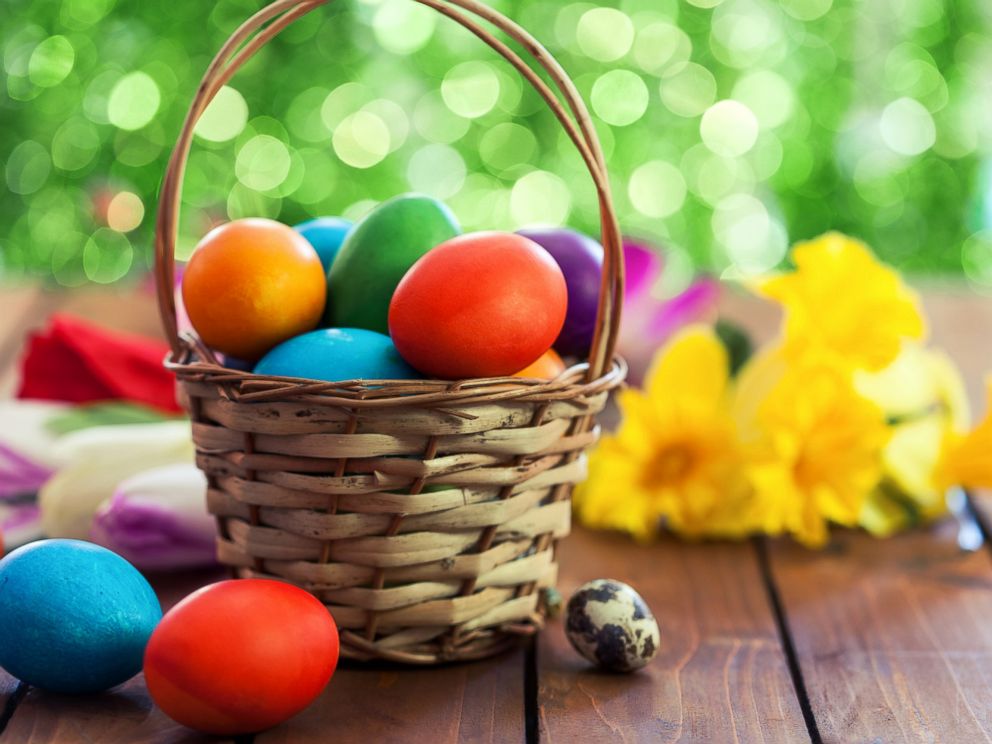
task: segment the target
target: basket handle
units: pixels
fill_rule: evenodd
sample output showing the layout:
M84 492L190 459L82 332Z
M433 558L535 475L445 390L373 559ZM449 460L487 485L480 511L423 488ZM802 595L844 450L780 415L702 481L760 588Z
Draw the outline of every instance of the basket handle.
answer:
M595 333L589 356L588 381L600 377L611 364L618 334L623 296L623 274L622 241L601 146L584 102L570 78L550 53L523 28L478 0L411 0L432 8L466 28L511 63L543 98L581 155L595 185L599 203L604 260ZM155 268L158 302L163 325L175 358L181 354L183 347L178 332L174 294L175 247L181 198L182 182L196 123L216 94L255 53L291 23L332 0L276 0L245 21L230 37L207 68L186 117L179 137L170 157L161 188L155 235ZM544 70L567 105L571 117L554 91L516 52L462 10L490 23L519 44Z

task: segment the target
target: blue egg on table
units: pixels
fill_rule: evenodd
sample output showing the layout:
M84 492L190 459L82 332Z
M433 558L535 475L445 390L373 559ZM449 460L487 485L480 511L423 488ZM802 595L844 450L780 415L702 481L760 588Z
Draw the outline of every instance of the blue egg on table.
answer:
M62 693L94 693L119 685L141 671L145 647L162 614L160 603L146 579L126 560L101 546L77 540L54 539L35 542L21 547L0 560L0 666L11 675L35 687Z
M314 248L319 256L325 272L329 270L348 232L354 224L350 221L339 217L320 217L297 225L294 229L304 237Z
M416 379L422 377L403 360L389 337L374 331L350 328L332 328L316 330L293 338L275 347L259 361L255 368L255 373L283 377L293 377L332 382L352 380Z

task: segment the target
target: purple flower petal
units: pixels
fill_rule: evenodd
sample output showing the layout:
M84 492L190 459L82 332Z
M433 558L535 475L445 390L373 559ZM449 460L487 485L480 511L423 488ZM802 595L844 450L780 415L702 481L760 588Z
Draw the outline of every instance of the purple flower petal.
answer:
M625 298L629 300L636 299L643 295L647 294L660 277L663 267L663 259L660 253L643 242L625 239L623 246L623 251L625 266Z
M94 541L117 552L141 569L170 570L215 564L215 522L206 510L205 493L206 485L202 475L193 465L175 465L144 472L122 483L112 497L100 507L93 519L90 536Z

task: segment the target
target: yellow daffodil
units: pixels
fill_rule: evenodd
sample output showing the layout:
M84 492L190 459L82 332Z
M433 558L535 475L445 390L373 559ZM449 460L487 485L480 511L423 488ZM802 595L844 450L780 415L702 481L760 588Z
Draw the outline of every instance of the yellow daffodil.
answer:
M797 245L791 253L797 270L767 279L758 286L759 293L782 304L785 310L784 336L785 350L790 358L799 359L811 356L826 356L834 363L853 369L881 370L895 359L905 338L920 339L926 334L917 296L903 284L897 272L877 261L865 244L837 233L829 233L817 239Z
M724 348L711 328L696 326L685 329L659 353L648 375L645 391L626 390L618 397L623 420L616 434L607 436L590 456L588 480L576 490L575 505L579 518L589 525L627 531L644 540L655 534L662 523L674 530L691 536L710 535L741 536L751 528L740 521L737 500L746 498L735 432L728 405L729 385L728 359Z
M758 520L763 531L772 535L788 532L808 546L822 546L827 540L829 522L845 525L856 524L867 494L876 486L881 475L881 452L888 436L883 412L877 406L856 393L848 375L835 366L823 363L775 365L782 352L773 350L743 370L736 409L747 460L747 472L755 493L748 520ZM778 369L780 374L756 406L749 393L768 384L768 372Z
M952 436L946 443L938 467L937 480L941 487L958 486L975 489L980 488L985 489L992 488L992 378L988 383L987 400L989 404L989 410L984 419L968 434Z
M877 373L860 372L855 375L855 385L860 394L879 405L886 414L892 434L882 454L883 479L867 500L860 519L860 526L881 537L940 516L946 511L946 486L938 482L938 461L948 442L968 426L969 411L964 383L952 361L942 352L909 342L891 365Z

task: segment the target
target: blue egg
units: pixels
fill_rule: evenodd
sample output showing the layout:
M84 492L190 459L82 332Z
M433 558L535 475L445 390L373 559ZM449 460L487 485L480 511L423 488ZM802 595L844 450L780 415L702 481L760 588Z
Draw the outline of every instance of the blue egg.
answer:
M0 560L0 665L11 675L31 685L60 693L88 693L102 691L122 683L141 671L145 647L162 614L157 597L145 578L126 560L105 548L80 540L56 539L33 542L16 550Z
M331 382L353 380L416 379L422 377L401 358L392 341L388 336L370 330L347 328L339 329L333 328L313 331L290 339L277 346L265 355L255 367L255 373L275 376L294 377Z
M321 217L297 225L294 229L302 235L314 248L319 256L325 272L329 270L345 238L353 223L343 218L337 217Z

